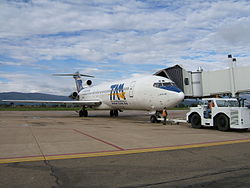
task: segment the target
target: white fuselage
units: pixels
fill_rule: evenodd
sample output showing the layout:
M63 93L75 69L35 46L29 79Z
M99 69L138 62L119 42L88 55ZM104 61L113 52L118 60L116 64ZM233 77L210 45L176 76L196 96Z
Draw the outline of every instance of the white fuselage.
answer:
M120 110L161 110L165 107L167 108L176 106L179 103L184 99L184 93L179 90L176 86L157 87L163 83L167 85L174 82L166 78L158 76L147 76L139 78L134 78L106 83L90 87L85 88L79 92L79 100L98 100L102 102L101 105L93 107L94 109L107 110L111 110L115 109Z

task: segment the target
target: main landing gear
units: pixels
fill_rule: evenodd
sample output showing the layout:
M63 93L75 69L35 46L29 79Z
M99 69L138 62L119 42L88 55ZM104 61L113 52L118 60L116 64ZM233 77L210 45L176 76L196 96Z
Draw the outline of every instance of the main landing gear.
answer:
M82 108L79 112L79 117L88 117L88 111L84 108Z
M110 117L118 117L119 113L118 110L110 110Z
M84 108L82 108L79 112L79 117L88 117L88 111ZM119 111L117 110L110 110L110 117L118 117L119 115Z

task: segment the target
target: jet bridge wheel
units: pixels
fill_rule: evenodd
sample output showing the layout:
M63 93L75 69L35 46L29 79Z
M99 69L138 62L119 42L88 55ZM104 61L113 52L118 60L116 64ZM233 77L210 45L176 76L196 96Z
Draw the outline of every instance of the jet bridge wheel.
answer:
M201 118L199 114L196 113L192 115L190 119L191 124L192 128L201 128L202 127L201 122Z
M230 128L229 120L227 116L225 114L222 114L218 115L218 116L215 121L216 123L217 128L218 126L218 130L223 131L228 131Z

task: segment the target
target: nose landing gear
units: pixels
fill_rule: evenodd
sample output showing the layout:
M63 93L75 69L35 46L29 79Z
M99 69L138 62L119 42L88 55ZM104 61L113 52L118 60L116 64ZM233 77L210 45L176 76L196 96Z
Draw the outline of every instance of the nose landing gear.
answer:
M162 121L158 119L162 118L161 117L161 112L160 111L156 111L154 115L151 115L150 120L151 123L159 123Z

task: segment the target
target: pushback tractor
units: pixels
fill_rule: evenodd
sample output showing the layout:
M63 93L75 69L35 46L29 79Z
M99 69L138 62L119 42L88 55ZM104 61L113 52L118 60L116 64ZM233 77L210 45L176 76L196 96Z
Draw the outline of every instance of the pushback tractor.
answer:
M244 107L244 100L240 100L235 98L207 98L202 100L201 104L196 107L191 107L189 112L186 114L187 122L194 128L210 127L214 127L218 128L218 130L222 131L226 131L230 129L242 129L246 130L250 128L250 110L248 107Z

